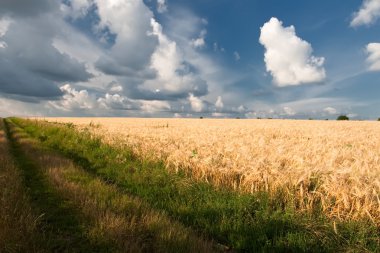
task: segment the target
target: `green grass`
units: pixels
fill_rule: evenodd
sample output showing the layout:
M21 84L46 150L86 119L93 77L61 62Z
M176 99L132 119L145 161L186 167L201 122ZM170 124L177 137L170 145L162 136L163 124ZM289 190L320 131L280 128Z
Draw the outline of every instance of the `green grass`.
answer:
M157 210L162 210L184 224L240 252L309 252L370 251L379 252L379 229L368 221L356 222L337 222L334 230L333 221L325 217L320 210L307 214L302 214L295 211L293 207L284 205L280 193L276 199L272 199L264 192L253 194L240 194L229 190L217 189L208 184L195 181L182 174L171 174L165 170L165 165L160 161L154 162L145 160L136 156L131 150L125 149L121 150L102 143L100 139L94 137L87 131L77 132L72 125L64 124L54 124L17 119L11 119L34 138L38 139L45 145L59 151L105 182L117 186L119 190L138 197L144 200Z
M39 223L39 230L42 236L41 241L41 248L45 248L46 252L107 252L108 245L102 245L88 239L86 236L82 221L83 219L75 208L71 203L70 199L64 199L49 183L37 166L23 151L20 144L16 140L14 133L8 125L12 124L5 120L5 128L10 145L10 151L15 161L17 166L22 172L23 183L27 189L32 203L32 207L42 214Z
M21 130L10 123L12 135L18 138L12 138L19 146L19 153L24 153L26 159L33 163L38 170L47 181L50 187L59 195L70 201L70 205L77 210L86 235L91 241L105 246L100 252L198 252L214 252L218 250L215 244L199 236L192 230L175 221L168 218L165 214L153 210L150 206L136 198L132 198L121 192L114 186L106 183L75 165L71 160L65 158L53 151L43 147L36 141L25 135ZM56 219L63 216L48 210ZM62 234L53 233L60 239ZM87 252L89 248L82 251ZM61 226L66 224L57 224Z

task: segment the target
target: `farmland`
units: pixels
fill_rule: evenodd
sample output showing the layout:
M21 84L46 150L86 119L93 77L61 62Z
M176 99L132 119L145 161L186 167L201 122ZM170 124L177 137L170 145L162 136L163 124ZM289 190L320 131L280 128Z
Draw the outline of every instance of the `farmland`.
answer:
M315 121L172 119L69 118L25 119L6 119L7 142L3 136L4 153L9 161L5 171L17 171L13 176L20 186L17 195L7 195L2 202L13 203L9 199L24 195L25 214L20 212L19 216L33 217L37 224L26 220L29 233L45 235L45 240L32 239L38 253L60 247L61 251L73 247L78 252L179 252L210 252L214 251L251 252L296 252L379 251L380 137L380 125L376 122L337 122Z
M290 194L283 201L290 201L301 210L311 210L321 203L323 209L329 216L345 220L367 218L380 223L380 124L373 122L296 121L276 120L226 120L172 119L118 119L106 118L102 119L84 118L68 119L48 119L53 122L72 122L81 129L90 127L90 131L110 144L131 147L138 155L152 159L163 159L169 170L184 170L197 179L209 182L217 186L225 186L245 192L266 191L274 195L280 190Z

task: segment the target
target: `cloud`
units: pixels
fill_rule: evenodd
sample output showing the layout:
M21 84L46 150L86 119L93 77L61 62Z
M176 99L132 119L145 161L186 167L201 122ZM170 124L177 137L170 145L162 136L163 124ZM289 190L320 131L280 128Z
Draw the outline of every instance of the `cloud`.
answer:
M61 100L55 102L51 102L50 105L57 109L58 109L66 111L70 111L78 109L92 109L96 107L96 100L95 96L89 94L87 90L79 90L79 91L74 88L69 84L64 85L60 87L61 90L64 94Z
M327 77L323 65L324 61L324 57L316 57L312 55L313 51L312 46L307 42L298 37L297 37L294 26L287 27L283 27L283 23L276 18L272 18L261 27L260 43L264 46L266 50L264 59L266 64L267 71L271 73L276 84L281 87L292 85L321 82Z
M168 8L167 5L166 0L157 0L157 10L159 13L163 13L167 12Z
M202 48L206 45L205 41L205 37L207 33L208 32L204 29L203 29L200 34L198 38L194 39L193 38L190 42L190 45L195 48Z
M156 71L156 78L147 80L140 85L140 91L144 91L146 92L159 90L162 95L176 96L181 97L185 96L189 93L199 96L207 94L207 83L200 76L196 74L196 67L186 60L182 51L178 46L177 42L170 39L162 32L162 26L152 18L151 23L153 29L152 36L157 36L159 43L155 51L152 55L150 68Z
M199 98L194 96L193 94L189 94L188 100L190 103L191 107L194 112L202 112L202 111L204 107L203 101Z
M336 109L332 107L327 107L323 109L323 111L331 115L336 115L338 113L337 109Z
M286 115L292 116L296 114L296 113L292 108L285 106L287 107L283 107L283 110Z
M368 54L367 62L370 64L369 69L371 71L380 71L380 43L371 43L367 45L366 50Z
M223 101L221 96L218 96L217 100L215 104L215 107L218 109L223 109L224 106Z
M0 3L1 36L0 59L0 92L14 95L14 97L37 97L45 99L56 99L64 93L58 87L61 83L70 82L88 81L92 76L87 70L85 64L80 62L66 54L59 51L53 46L53 38L59 36L62 29L67 26L59 12L59 6L48 1L36 1L35 4L43 10L50 10L46 13L40 12L31 5L31 10L24 9L23 3L17 0L12 2L4 1ZM30 6L26 2L25 6Z
M353 14L353 17L351 23L350 22L351 27L357 27L363 25L370 25L376 22L377 20L380 16L380 0L364 0L361 7L358 11Z
M239 61L241 59L240 54L236 51L232 54L234 54L234 57L236 61Z
M141 107L142 111L149 113L152 113L165 111L169 111L171 108L170 104L166 101L154 101L142 100L141 103Z
M152 32L151 19L153 18L153 14L149 8L140 0L132 0L128 1L120 0L109 1L95 0L96 5L99 18L99 22L97 26L99 33L105 33L109 32L115 35L115 41L108 53L108 57L102 56L97 64L97 68L109 74L109 69L105 68L110 64L113 66L120 66L121 74L130 75L144 71L149 67L150 59L158 43L156 36L151 36Z
M56 10L59 6L58 1L44 0L35 0L31 1L19 0L0 0L0 16L3 14L9 15L13 17L31 17Z
M82 18L86 16L91 6L93 6L93 0L69 0L71 1L67 2L67 5L63 4L61 5L61 9L65 14L65 15L74 19Z

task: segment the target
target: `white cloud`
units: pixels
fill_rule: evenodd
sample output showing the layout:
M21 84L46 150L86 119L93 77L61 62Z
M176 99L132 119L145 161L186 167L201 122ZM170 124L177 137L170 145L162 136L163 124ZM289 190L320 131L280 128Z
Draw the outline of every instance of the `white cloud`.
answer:
M369 25L374 23L380 16L380 0L364 0L362 5L359 11L354 13L353 18L350 24L353 27L357 27L363 25Z
M212 116L217 118L221 118L227 116L223 113L215 112L211 114L213 115Z
M331 115L334 115L338 113L337 109L336 109L332 107L327 107L323 109L323 111Z
M60 101L54 101L49 104L58 109L66 111L69 111L77 109L93 109L96 105L96 98L93 96L89 94L87 90L82 90L78 91L69 84L66 84L60 87L60 90L65 93Z
M111 33L116 35L115 42L110 51L109 55L111 59L109 63L107 58L101 58L98 64L100 68L105 69L112 63L117 66L122 66L134 71L143 71L148 67L152 53L153 53L157 45L157 38L148 35L152 32L151 20L153 17L153 12L144 4L142 0L115 0L109 1L99 0L95 0L100 20L97 26L99 33L106 32L105 28L108 28Z
M199 37L195 39L193 39L190 41L190 45L195 48L202 48L204 47L206 43L205 42L205 37L207 33L207 32L204 28L201 32Z
M126 97L119 94L110 94L106 93L104 97L98 98L97 100L99 107L110 110L110 109L119 110L124 110L137 109L137 105L135 101L131 100Z
M6 17L0 19L0 38L4 36L8 30L9 27L12 21L10 21L12 20Z
M7 32L12 21L9 18L5 17L0 19L0 48L5 48L7 47L7 43L6 42L1 40L1 39Z
M152 32L150 36L156 36L158 39L158 45L151 58L150 68L156 70L156 78L147 80L141 85L141 90L148 91L158 91L164 94L170 94L207 93L207 83L198 76L191 68L194 68L187 61L182 48L179 47L176 41L170 39L163 33L161 25L153 19L151 19Z
M366 50L368 54L367 62L370 64L369 69L369 70L374 71L380 71L380 43L371 43L367 45Z
M159 13L163 13L167 12L168 8L167 5L166 0L157 0L157 10Z
M188 100L190 103L191 107L194 112L202 112L203 108L204 107L203 102L200 98L196 97L192 94L189 94Z
M322 57L316 57L312 55L313 51L312 46L307 42L298 37L296 34L294 26L287 27L283 27L283 23L276 18L271 18L261 29L261 33L259 41L266 48L265 57L266 68L272 75L276 84L281 87L285 86L319 82L323 81L327 77L323 65L325 59Z
M283 111L284 111L286 115L292 116L296 114L296 113L292 108L288 107L283 107Z
M239 61L241 58L240 54L236 51L232 54L234 54L234 57L236 61Z
M217 100L215 104L215 107L218 109L223 109L224 106L223 101L221 96L218 96Z
M247 109L245 106L241 105L238 107L238 112L241 113L245 112Z
M155 101L157 100L150 101L146 100L142 100L141 103L141 108L144 112L151 113L166 111L169 111L171 108L170 104L166 101Z
M70 6L68 6L64 4L61 5L61 9L65 14L67 16L71 17L75 19L83 17L87 15L89 9L92 5L94 1L92 0L70 0Z
M191 46L193 46L195 48L203 48L205 46L205 42L204 38L200 37L196 39L194 39L190 42Z

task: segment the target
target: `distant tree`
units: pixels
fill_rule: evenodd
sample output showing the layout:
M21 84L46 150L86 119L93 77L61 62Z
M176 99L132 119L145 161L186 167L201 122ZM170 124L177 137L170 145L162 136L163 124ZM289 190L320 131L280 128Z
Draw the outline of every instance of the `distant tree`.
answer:
M341 115L339 116L338 116L337 120L350 120L348 119L350 118L345 115Z
M380 121L380 118L378 118L377 121Z
M203 119L203 116L201 116L200 119Z

